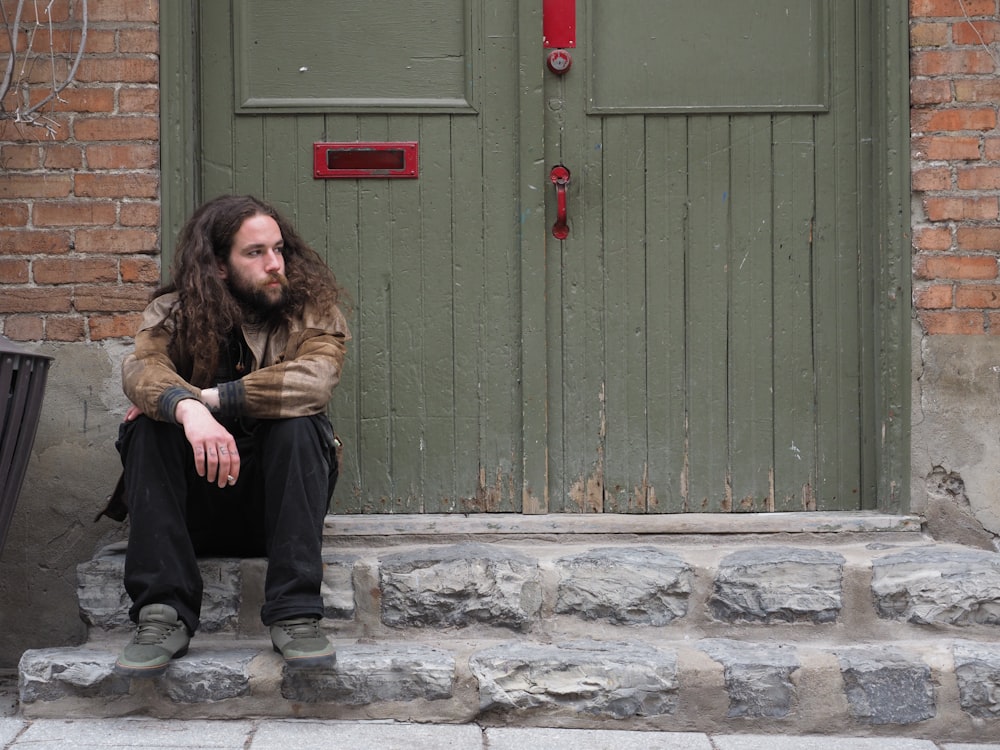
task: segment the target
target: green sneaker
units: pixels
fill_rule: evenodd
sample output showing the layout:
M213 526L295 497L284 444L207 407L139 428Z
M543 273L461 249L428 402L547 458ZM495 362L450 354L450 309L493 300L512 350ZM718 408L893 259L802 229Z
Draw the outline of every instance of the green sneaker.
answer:
M274 650L283 656L288 666L294 668L315 668L332 667L335 660L335 650L319 627L319 619L310 617L302 617L279 621L270 626L270 633Z
M133 677L153 677L163 674L172 658L187 654L190 636L184 623L179 620L176 610L172 606L161 604L154 604L143 607L140 611L136 631L132 640L123 650L116 663L115 669L117 673Z

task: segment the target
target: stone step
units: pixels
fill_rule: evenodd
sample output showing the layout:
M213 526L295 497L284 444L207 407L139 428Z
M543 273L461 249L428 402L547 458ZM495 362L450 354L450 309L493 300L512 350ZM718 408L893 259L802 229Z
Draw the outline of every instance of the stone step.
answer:
M119 644L99 640L82 647L27 651L20 663L20 699L25 717L109 717L141 714L161 718L307 717L346 719L387 719L443 723L467 723L712 732L829 733L891 736L905 730L907 736L962 741L997 735L1000 725L1000 644L937 636L887 643L832 644L817 634L809 644L717 638L681 641L656 637L649 629L628 640L545 642L521 637L489 641L451 632L435 639L357 642L335 637L337 661L331 670L295 671L286 669L267 641L219 636L197 636L187 656L172 663L162 678L130 680L113 674Z
M808 528L783 527L795 513L707 521L728 529L699 527L690 517L581 519L525 518L335 518L325 544L324 626L337 647L337 665L328 671L290 673L271 648L259 619L266 560L201 560L206 587L201 627L187 656L174 662L161 679L130 681L113 674L113 663L129 632L121 547L108 547L78 568L80 613L90 629L82 647L27 651L19 668L20 706L26 716L115 716L138 713L162 717L296 716L699 731L892 734L905 726L908 736L975 740L983 731L1000 735L1000 554L930 541L910 519L836 513L829 521L808 513Z
M326 617L339 635L347 637L397 637L402 630L465 628L487 633L503 630L559 637L585 637L598 628L608 631L633 627L687 629L698 635L727 637L733 627L817 624L851 639L906 626L985 628L993 635L1000 624L1000 553L932 542L918 536L887 541L842 540L835 544L764 543L760 540L705 543L677 539L667 543L494 543L416 544L387 547L327 547L323 591ZM203 559L200 564L205 585L201 631L251 637L265 635L259 617L266 563L264 559ZM78 567L78 593L81 615L92 632L131 630L123 581L124 553L114 545ZM905 628L894 635L906 638Z

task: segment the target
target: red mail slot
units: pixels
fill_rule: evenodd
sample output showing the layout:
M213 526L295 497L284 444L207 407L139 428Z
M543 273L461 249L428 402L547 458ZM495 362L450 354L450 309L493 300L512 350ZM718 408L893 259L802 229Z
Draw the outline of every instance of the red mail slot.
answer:
M347 142L343 143L314 143L314 177L318 179L375 177L382 178L413 178L418 176L418 146L416 142Z

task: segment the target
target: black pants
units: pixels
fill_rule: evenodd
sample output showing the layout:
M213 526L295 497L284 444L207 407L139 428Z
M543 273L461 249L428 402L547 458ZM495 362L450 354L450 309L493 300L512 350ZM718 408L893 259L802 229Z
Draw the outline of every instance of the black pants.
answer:
M265 625L293 617L322 615L322 541L324 520L337 475L333 430L324 414L307 417L257 422L252 432L236 436L241 462L240 475L236 486L221 488L196 474L191 448L181 427L143 417L122 425L118 445L124 466L125 494L131 520L125 567L125 587L133 602L129 616L137 622L139 611L148 604L159 603L173 606L192 634L198 629L203 585L196 558L213 556L268 557L262 620Z

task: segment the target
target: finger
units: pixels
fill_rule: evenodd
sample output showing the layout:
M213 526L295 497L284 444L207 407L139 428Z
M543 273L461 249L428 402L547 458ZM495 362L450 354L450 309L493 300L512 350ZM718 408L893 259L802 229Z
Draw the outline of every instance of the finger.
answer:
M239 458L235 443L227 443L218 445L218 473L216 482L220 488L234 485L238 476Z
M216 482L218 478L219 466L219 457L218 450L213 443L205 447L206 467L205 478L211 483Z
M239 477L240 464L240 460L238 452L234 445L231 450L227 450L228 465L225 468L225 472L220 466L220 486L232 486L236 484Z
M201 445L195 445L193 448L194 463L197 474L202 477L206 477L207 471L207 465L205 447Z

